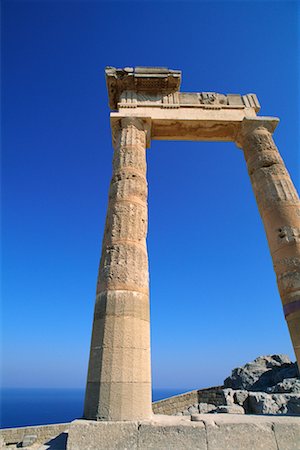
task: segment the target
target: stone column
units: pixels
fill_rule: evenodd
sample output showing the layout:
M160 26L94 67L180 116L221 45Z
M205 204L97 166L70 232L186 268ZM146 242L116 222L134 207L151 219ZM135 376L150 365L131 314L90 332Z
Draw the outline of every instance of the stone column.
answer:
M146 142L146 127L142 120L135 118L121 119L114 128L113 137L114 144L113 173L110 188L108 209L104 234L98 280L88 374L84 414L85 419L104 420L135 420L149 418L152 412L150 357L149 287L147 246L146 248L147 220Z
M237 141L238 146L243 148L249 174L261 217L263 221L273 262L274 269L277 277L277 282L283 306L283 310L288 326L297 360L300 368L300 203L298 195L272 137L272 133L277 125L278 120L264 117L253 119L244 119Z

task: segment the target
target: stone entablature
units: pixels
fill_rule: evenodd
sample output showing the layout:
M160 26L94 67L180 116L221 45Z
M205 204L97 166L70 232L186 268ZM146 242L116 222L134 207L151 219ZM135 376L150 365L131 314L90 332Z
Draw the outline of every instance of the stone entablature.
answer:
M223 109L241 109L250 108L254 109L256 113L260 111L260 105L256 95L252 94L243 95L237 94L228 94L226 95L213 92L190 93L186 92L174 92L167 94L155 94L125 90L121 93L120 100L117 104L118 110L125 108L150 107L169 108L178 108L182 107L208 109L218 110Z
M111 124L114 144L116 126L122 118L141 118L147 128L147 145L149 149L151 140L233 141L236 142L243 119L255 119L260 109L260 104L255 94L225 94L213 92L180 92L181 72L162 68L134 68L116 69L109 66L106 70L106 77L109 99ZM274 129L279 120L275 118L265 118L275 124Z
M179 92L181 77L181 71L157 67L142 67L118 69L113 67L107 67L105 72L109 98L109 103L111 110L118 110L122 108L150 107L171 108L189 107L207 109L242 109L249 108L258 113L260 109L260 105L256 95L252 94L241 95L239 94L224 94L213 92Z

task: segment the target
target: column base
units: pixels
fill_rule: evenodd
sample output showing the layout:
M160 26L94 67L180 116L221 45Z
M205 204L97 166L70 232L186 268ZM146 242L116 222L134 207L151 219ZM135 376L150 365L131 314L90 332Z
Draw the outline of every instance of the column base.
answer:
M138 422L100 422L85 420L77 420L71 423L69 430L67 450L129 450L140 449L144 450L155 449L184 450L189 449L208 450L247 450L257 448L272 450L295 450L299 448L300 436L300 417L256 416L244 416L232 414L206 414L197 416L197 422L191 421L189 416L172 416L154 415L151 420Z

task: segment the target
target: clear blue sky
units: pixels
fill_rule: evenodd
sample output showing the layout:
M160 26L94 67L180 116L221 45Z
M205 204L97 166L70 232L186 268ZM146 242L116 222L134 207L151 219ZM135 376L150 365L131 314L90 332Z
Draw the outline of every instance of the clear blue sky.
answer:
M261 115L277 115L281 120L274 138L299 191L299 35L297 31L299 16L296 2L180 2L14 1L2 1L3 121L4 125L2 158L3 270L2 302L3 318L3 385L13 387L84 387L86 378L97 274L111 172L112 151L104 70L106 65L121 67L141 65L165 66L183 71L182 91L214 91L222 93L256 93L262 106ZM232 368L263 354L286 353L295 360L283 314L263 227L255 202L242 153L233 143L160 142L155 140L148 151L149 208L149 230L148 245L150 264L153 387L190 389L222 383Z

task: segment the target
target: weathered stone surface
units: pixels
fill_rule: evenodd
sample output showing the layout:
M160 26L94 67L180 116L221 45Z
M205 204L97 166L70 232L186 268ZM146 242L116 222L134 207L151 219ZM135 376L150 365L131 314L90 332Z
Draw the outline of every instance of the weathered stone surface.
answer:
M198 414L200 413L196 414L192 414L190 418L192 422L203 422L203 418L202 414Z
M207 437L209 450L252 450L256 450L260 449L265 450L278 450L276 440L272 428L272 423L251 423L251 420L247 423L225 423L219 420L215 420L213 424L207 423Z
M25 435L22 441L22 447L29 447L37 441L37 435L32 434L29 434Z
M270 394L259 392L250 392L248 398L248 413L253 414L296 414L294 415L300 414L300 395L296 394Z
M144 122L138 119L121 119L114 129L113 141L115 147L113 165L113 173L110 188L108 209L105 227L99 271L86 393L84 415L87 419L106 420L132 420L150 417L151 413L150 329L149 318L149 289L148 260L146 243L147 223L146 139L146 132Z
M0 434L0 449L3 450L6 446L6 444L2 436Z
M139 428L139 441L138 448L144 450L153 449L157 450L161 449L176 450L197 449L202 450L206 449L206 430L203 422L192 425L188 422L187 424L170 424L164 425L154 424L141 424Z
M153 412L156 414L186 415L190 414L188 410L191 406L198 407L199 413L204 413L212 411L217 406L226 404L224 392L220 386L206 389L192 391L158 401L153 403Z
M224 386L227 388L255 391L264 391L268 388L282 381L286 378L298 376L298 369L296 363L292 363L287 355L274 355L270 356L264 356L256 358L253 362L248 363L243 366L233 370L231 376L224 380Z
M173 413L173 415L181 415L188 416L198 414L205 414L213 412L228 412L226 411L217 411L218 407L214 404L204 403L196 403L198 404L194 404L187 408L182 411L176 412L178 413ZM238 414L238 409L239 407L238 405L237 412ZM222 408L222 405L219 407Z
M198 392L199 391L196 390L185 393L158 401L153 403L152 406L154 414L173 414L180 413L180 414L190 406L199 402L198 396Z
M191 414L197 413L199 412L199 408L198 404L195 404L191 406L188 409L188 413Z
M0 438L7 444L18 443L22 442L25 435L37 435L37 442L45 442L67 432L70 424L68 422L63 424L56 424L35 426L25 427L9 428L5 428L0 430Z
M199 406L199 413L202 414L209 413L215 411L216 407L216 405L207 403L199 403L198 408Z
M78 420L71 423L68 436L67 447L68 450L109 450L113 449L118 450L131 449L133 450L139 448L137 447L138 439L138 422L112 422L104 421L100 422L84 420Z
M269 393L299 393L300 395L300 379L298 378L287 378L282 381L271 387L269 387L265 390Z
M276 422L273 426L274 431L278 447L278 450L299 450L300 446L299 447L300 439L300 428L299 424L291 423L284 423Z
M76 421L71 424L67 450L91 450L138 449L144 450L151 449L161 450L165 449L176 450L196 449L201 450L283 450L298 449L300 426L300 418L280 417L249 416L233 414L213 414L203 415L199 414L194 416L192 421L187 417L162 416L158 415L147 421L135 422L104 422ZM283 447L286 439L287 445ZM278 438L278 446L275 439Z
M122 93L128 91L135 94L134 98L137 98L136 93L137 91L151 94L156 93L166 94L179 91L181 76L181 72L178 70L172 70L162 67L127 67L123 69L119 69L109 66L105 68L106 75L107 87L109 95L111 109L117 109L119 101ZM136 106L132 96L128 97L131 106Z
M233 391L233 395L234 403L244 407L244 406L246 403L248 396L248 391L242 390L236 390L238 391Z
M226 405L233 405L235 404L234 393L235 391L233 389L229 388L227 389L223 389L224 396L224 400L223 404Z
M216 413L220 413L237 414L245 414L245 411L243 407L238 405L226 405L222 406L218 406L213 412Z
M272 137L273 129L269 122L259 118L254 119L247 119L243 121L237 140L243 149L246 162L253 189L264 225L273 262L274 269L277 277L277 283L283 306L283 310L288 326L297 360L300 366L300 267L291 269L290 261L299 261L300 255L300 223L299 219L300 203L299 197Z

